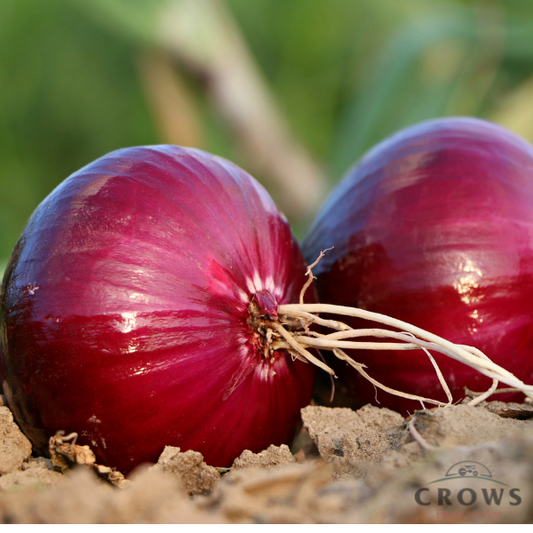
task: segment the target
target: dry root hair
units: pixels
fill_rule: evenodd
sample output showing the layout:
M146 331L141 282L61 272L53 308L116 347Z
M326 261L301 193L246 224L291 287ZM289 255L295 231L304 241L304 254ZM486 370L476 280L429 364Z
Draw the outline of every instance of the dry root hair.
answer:
M304 304L304 295L314 279L312 270L324 255L326 249L307 270L308 279L300 294L299 304L279 305L278 320L268 323L272 350L284 349L289 351L293 357L314 364L334 377L334 371L325 363L311 353L310 349L324 349L332 351L336 357L348 363L364 377L380 389L397 396L420 401L423 407L425 403L441 406L450 405L453 401L450 390L442 373L430 352L439 352L468 366L493 379L492 385L486 392L476 395L468 404L473 405L480 403L495 392L500 382L515 390L521 391L529 398L533 398L533 386L525 384L511 373L493 362L485 354L475 347L455 344L445 339L403 321L381 314L357 308L326 304ZM447 403L395 390L380 383L369 375L365 370L365 365L357 362L346 353L346 349L385 350L423 350L430 360L448 399ZM354 317L381 324L394 329L376 328L353 329L342 321L320 318L324 314L340 317ZM331 331L330 333L320 333L312 330L312 325L318 325ZM375 340L356 340L362 338Z

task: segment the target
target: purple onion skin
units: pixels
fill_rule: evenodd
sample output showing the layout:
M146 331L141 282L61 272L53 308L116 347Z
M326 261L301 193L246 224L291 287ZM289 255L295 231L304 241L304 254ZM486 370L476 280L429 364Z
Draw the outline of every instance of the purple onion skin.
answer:
M472 345L482 350L494 361L527 382L533 382L533 147L504 128L482 120L467 118L449 118L425 122L401 131L378 145L350 170L328 199L309 230L302 247L308 263L317 257L320 250L334 246L314 269L320 302L361 307L406 321L456 343ZM352 358L368 366L367 373L393 389L447 401L426 354L418 351L349 351ZM404 412L419 409L421 403L396 397L375 388L344 363L338 364L329 359L338 371L340 386L353 406L372 403ZM491 380L468 367L439 354L434 354L456 401L463 398L465 386L474 391L484 391L492 384ZM510 396L499 395L497 399L523 399L522 394ZM369 327L368 323L353 320L351 325Z
M78 443L91 445L98 462L127 473L140 463L156 461L165 444L200 451L208 464L227 467L245 448L258 452L271 445L290 442L300 421L300 409L310 402L314 380L314 367L294 360L283 350L265 360L248 321L250 301L256 291L270 302L285 303L296 302L305 280L306 264L285 218L280 214L266 191L252 177L228 161L197 150L164 145L119 150L102 157L69 177L45 199L29 220L6 268L0 304L0 322L6 372L4 387L17 421L39 451L47 447L48 438L58 430L79 433Z

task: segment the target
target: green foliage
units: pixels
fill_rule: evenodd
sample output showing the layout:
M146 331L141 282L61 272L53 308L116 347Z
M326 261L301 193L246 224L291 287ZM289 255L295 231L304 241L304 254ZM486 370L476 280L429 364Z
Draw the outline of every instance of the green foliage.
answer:
M398 129L423 119L456 114L481 116L505 121L505 101L533 77L533 17L529 0L456 1L450 0L246 0L225 0L294 134L327 169L331 186L371 146ZM139 76L138 59L141 52L161 45L158 25L162 10L183 0L4 0L0 5L0 227L0 259L7 258L27 218L42 199L64 178L93 159L120 147L161 142ZM239 153L204 89L195 85L198 108L205 132L205 148L241 163Z
M344 0L292 0L288 2L283 0L230 0L229 2L252 49L277 96L297 135L323 160L327 160L334 149L332 145L339 122L345 112L345 108L357 93L364 82L364 77L376 59L376 54L402 21L407 21L418 8L426 11L425 2L386 0L360 0L356 2Z
M61 181L77 169L109 151L129 145L152 143L157 141L137 75L135 45L119 38L72 7L68 1L58 0L37 1L27 0L4 0L0 14L0 162L0 257L7 257L28 217L39 202Z

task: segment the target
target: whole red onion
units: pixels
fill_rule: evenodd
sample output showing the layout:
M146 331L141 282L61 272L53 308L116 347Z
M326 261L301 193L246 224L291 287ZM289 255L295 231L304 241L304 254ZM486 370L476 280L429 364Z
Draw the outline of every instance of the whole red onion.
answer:
M48 438L59 430L79 433L78 443L91 445L99 463L127 472L143 461L155 461L166 444L201 451L207 463L227 467L245 448L257 452L272 444L289 443L299 422L299 410L309 402L314 380L314 367L294 360L285 350L271 350L263 322L276 319L277 304L296 301L305 278L306 264L285 218L280 214L266 191L249 175L228 161L197 150L168 146L122 149L102 157L69 177L42 202L27 224L7 266L1 295L0 322L6 372L4 389L19 424L39 451L47 446Z
M322 208L304 240L303 249L308 262L316 258L321 250L334 246L314 269L320 300L328 303L359 307L403 320L459 344L471 345L480 349L495 362L528 383L533 378L533 148L514 134L492 123L472 118L449 118L425 122L399 132L373 148L349 171ZM355 360L365 364L369 375L393 389L446 401L446 397L428 357L421 350L384 352L351 350L349 354ZM336 368L341 386L355 405L371 402L396 409L412 411L421 407L419 403L378 391L349 366L329 359L328 363ZM471 368L436 353L435 357L456 401L464 397L464 386L477 392L488 389L492 381ZM349 325L362 327L355 319Z

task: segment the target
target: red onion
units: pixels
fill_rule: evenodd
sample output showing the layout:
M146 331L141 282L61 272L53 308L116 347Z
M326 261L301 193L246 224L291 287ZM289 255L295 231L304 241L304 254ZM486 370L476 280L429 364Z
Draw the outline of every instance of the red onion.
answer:
M155 461L166 444L199 451L210 465L227 466L245 449L258 452L272 444L289 443L299 422L299 410L310 402L315 368L297 361L285 350L273 350L265 323L275 321L278 305L297 301L305 279L305 262L288 224L262 186L232 163L201 151L170 146L120 149L95 161L69 177L48 196L30 218L6 268L1 298L0 321L6 373L4 389L19 424L38 450L46 448L49 437L59 430L79 433L78 443L91 445L99 463L127 472L143 461Z
M478 119L448 118L422 123L399 132L372 149L348 173L331 195L314 221L303 243L304 254L310 262L325 248L334 247L314 269L320 300L333 304L359 307L403 320L459 344L471 345L480 349L495 362L527 382L533 378L533 147L502 127ZM396 390L446 401L446 397L428 357L421 350L382 352L349 350L350 357L367 366L366 372L378 381ZM339 373L340 389L347 393L353 406L369 402L399 410L416 410L421 404L380 391L346 364L326 359ZM492 381L471 368L437 354L436 360L456 402L464 396L464 386L476 392L487 389ZM363 324L353 319L349 326L359 327Z

